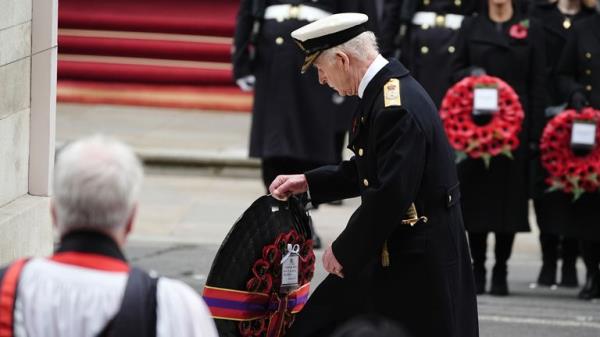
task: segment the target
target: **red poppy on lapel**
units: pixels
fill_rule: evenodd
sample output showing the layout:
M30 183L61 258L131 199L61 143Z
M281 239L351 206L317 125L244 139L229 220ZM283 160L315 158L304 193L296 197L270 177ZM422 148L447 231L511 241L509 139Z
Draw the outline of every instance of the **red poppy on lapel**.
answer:
M512 38L517 39L524 39L528 37L529 20L523 20L520 22L512 25L509 30L509 34Z

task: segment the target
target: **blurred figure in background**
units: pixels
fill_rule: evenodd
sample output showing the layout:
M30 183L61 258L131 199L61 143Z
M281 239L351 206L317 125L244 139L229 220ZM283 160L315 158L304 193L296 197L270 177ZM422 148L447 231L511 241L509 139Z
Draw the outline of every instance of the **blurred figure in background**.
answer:
M336 116L330 112L344 101L334 95L334 91L318 84L316 72L312 71L302 77L297 70L302 65L303 59L290 35L292 31L310 22L338 12L362 12L370 16L376 17L373 1L361 0L242 0L238 14L233 56L234 76L239 86L244 90L254 90L254 101L250 143L250 156L261 159L263 181L266 189L277 175L303 172L327 164L335 164L339 159L339 152L334 133L338 130Z
M143 175L141 164L131 149L120 142L95 135L69 144L58 156L55 169L51 207L53 223L60 236L60 245L52 257L19 260L0 272L0 335L8 336L2 332L13 330L15 336L44 337L79 337L128 336L132 337L179 336L218 337L214 323L204 302L194 290L177 280L152 277L140 269L130 266L122 252L127 238L133 227Z
M449 60L456 49L453 41L465 17L473 14L479 10L480 0L386 0L386 5L383 15L381 31L382 54L387 57L397 57L405 64L412 74L426 90L438 108L451 82L452 69Z
M537 126L532 132L532 138L536 141L532 153L532 195L537 221L540 231L540 242L543 262L536 284L544 286L551 286L557 283L557 259L562 259L560 286L577 287L578 283L576 267L579 241L572 237L568 228L578 212L573 212L572 197L562 191L546 192L549 186L545 181L548 174L541 164L539 153L539 141L546 123L566 108L566 98L560 94L558 82L557 69L559 58L566 44L568 35L573 29L573 24L593 14L595 4L589 0L559 0L555 2L539 1L533 7L530 13L531 17L536 18L543 24L545 35L547 70L548 75L547 88L549 95L548 106L545 110L543 115L537 116L542 119L533 124Z
M597 3L595 13L588 18L579 21L574 24L572 33L570 34L559 64L558 73L561 93L568 99L569 107L579 110L587 105L600 110L600 9ZM600 217L600 193L584 193L576 202L572 203L572 216L568 227L569 233L574 235L581 240L581 252L587 271L586 282L578 296L582 299L591 299L600 296L600 228L598 224Z
M528 152L532 116L543 112L545 97L545 55L543 29L536 21L527 19L521 15L510 0L488 0L480 15L465 20L458 34L453 68L457 80L469 75L487 74L501 79L508 83L516 92L524 109L525 117L519 137L520 145L513 153L513 159L503 156L493 157L487 169L482 159L465 159L457 165L461 187L463 212L465 226L469 235L476 287L479 294L484 293L486 284L486 271L485 266L488 234L492 231L495 235L495 265L493 269L490 294L502 296L509 294L507 279L507 262L511 255L515 233L529 231L528 212ZM476 124L485 125L491 120L491 115L473 115ZM525 34L513 35L514 27L524 27Z
M241 89L247 91L254 90L254 97L249 156L261 159L262 178L266 190L277 175L301 173L328 164L336 164L340 161L345 129L350 122L352 112L357 104L356 100L346 101L329 88L319 85L316 72L312 70L303 77L297 70L304 61L290 35L292 31L308 23L338 12L361 12L376 18L375 4L370 0L241 0L234 39L233 70L236 82ZM320 246L320 239L315 236L315 247Z

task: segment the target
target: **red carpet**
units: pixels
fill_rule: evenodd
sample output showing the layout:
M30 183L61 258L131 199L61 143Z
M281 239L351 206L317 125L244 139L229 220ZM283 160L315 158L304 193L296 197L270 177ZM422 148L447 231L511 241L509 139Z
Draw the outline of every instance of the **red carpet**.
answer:
M234 31L238 0L101 0L61 0L59 4L59 29L58 100L64 102L124 104L219 110L250 111L252 94L243 93L233 84L230 61L231 37Z
M129 84L71 81L63 80L58 83L58 100L62 102L97 104L108 104L165 107L176 108L233 111L246 112L251 109L252 101L252 94L244 93L235 88L183 86L160 86L144 84Z
M238 0L99 0L59 0L59 27L64 28L72 28L94 30L138 31L145 32L156 32L186 34L214 36L232 36L234 31Z

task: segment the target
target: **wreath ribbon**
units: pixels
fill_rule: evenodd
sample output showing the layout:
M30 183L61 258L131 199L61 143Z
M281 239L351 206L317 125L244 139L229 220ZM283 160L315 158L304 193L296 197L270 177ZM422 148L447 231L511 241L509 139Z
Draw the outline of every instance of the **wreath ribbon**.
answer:
M310 283L307 283L288 294L280 294L274 293L270 294L243 291L205 286L203 293L203 297L211 313L213 318L240 321L248 321L265 318L269 318L269 325L267 329L267 337L279 337L281 333L284 320L285 314L294 314L300 312L306 303L308 299Z

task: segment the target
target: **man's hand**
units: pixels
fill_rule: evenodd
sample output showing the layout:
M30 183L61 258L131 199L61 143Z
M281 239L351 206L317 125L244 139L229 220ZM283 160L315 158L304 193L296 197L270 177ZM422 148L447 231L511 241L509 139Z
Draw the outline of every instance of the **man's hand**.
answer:
M343 267L342 266L337 260L333 253L332 248L330 245L326 250L323 256L323 264L326 271L339 277L342 278L344 277L342 271Z
M247 75L247 76L240 78L236 80L236 83L241 90L245 92L253 91L256 80L256 79L254 75Z
M308 188L308 184L306 178L302 173L297 175L280 175L276 177L274 181L270 184L269 191L273 197L279 200L286 200L289 196L306 192Z

